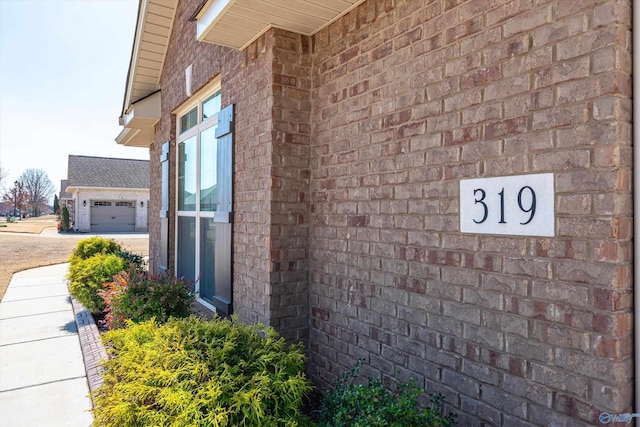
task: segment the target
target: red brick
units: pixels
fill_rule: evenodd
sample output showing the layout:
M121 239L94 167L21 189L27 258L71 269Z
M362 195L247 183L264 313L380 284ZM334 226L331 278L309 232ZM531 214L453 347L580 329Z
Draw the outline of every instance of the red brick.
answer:
M571 151L558 151L546 153L541 153L533 156L533 170L537 171L560 170L579 168L588 168L591 164L591 156L589 150L573 150Z
M553 65L553 50L551 46L546 46L541 48L530 51L525 54L510 57L509 59L502 64L502 75L505 77L510 77L515 76L532 71L536 71L536 73L542 73ZM536 80L534 76L534 85Z
M498 102L492 103L483 103L478 106L467 108L462 111L462 125L478 123L485 121L499 119L503 117L502 108L502 104Z
M569 61L565 61L561 64L557 64L553 66L536 71L534 81L534 86L536 89L552 85L556 85L559 83L570 80L575 80L588 77L590 74L590 58L587 56L583 56Z
M496 81L487 86L484 90L484 99L488 101L505 98L524 92L531 90L531 84L529 76L524 75Z
M459 25L447 29L446 33L446 37L447 43L451 43L459 39L467 37L480 31L482 24L482 17L475 17L464 22Z
M416 42L422 39L422 27L417 27L405 33L400 36L394 40L394 50L398 50Z
M530 35L520 35L508 39L499 43L489 46L483 50L483 64L492 64L500 62L507 59L517 57L526 54L530 48Z
M621 311L629 308L632 302L631 293L628 291L620 291L613 289L593 288L594 308L599 310L616 311Z
M515 1L506 2L494 9L488 11L486 15L486 25L489 26L502 22L510 18L512 18L530 9L532 5L532 0L519 0Z
M484 130L485 138L490 139L498 138L526 132L527 128L527 118L523 116L524 117L519 117L496 122L489 123L484 125Z
M618 32L614 25L603 28L587 32L560 41L557 45L557 60L565 60L593 52L600 48L614 44L619 39L624 36Z
M448 112L463 109L475 105L480 104L482 99L482 92L478 89L472 89L449 97L444 100L444 108L445 112Z
M391 54L393 50L393 44L392 42L388 42L386 43L380 47L373 50L371 55L373 60L379 60Z
M498 42L501 40L501 29L498 27L489 29L485 29L485 31L479 33L461 40L460 49L460 53L464 55L472 52L479 51L488 46ZM481 2L472 2L468 4L475 4Z
M589 104L584 104L572 105L547 109L539 111L533 112L532 127L534 129L545 129L563 126L580 124L587 122L589 118Z
M557 89L558 104L573 103L594 98L605 95L614 94L630 95L630 81L629 76L619 73L603 73L585 80L567 82L558 86Z
M552 7L550 6L544 6L510 19L506 21L503 27L503 35L507 38L513 35L527 31L551 22L553 11Z
M558 412L566 414L572 418L585 421L589 423L597 423L599 415L602 411L582 400L578 399L566 394L558 394L555 402L554 407Z
M445 76L454 76L462 74L468 72L481 66L482 62L482 55L478 52L474 52L464 57L450 60L446 63L445 68Z
M501 73L501 69L499 65L492 65L494 66L477 69L466 74L461 77L461 89L466 89L485 85L488 83L498 80L502 77Z
M574 15L570 15L562 19L555 21L550 25L543 26L538 28L533 31L533 42L536 47L545 46L549 46L567 38L581 34L588 30L589 18L587 13L579 13Z

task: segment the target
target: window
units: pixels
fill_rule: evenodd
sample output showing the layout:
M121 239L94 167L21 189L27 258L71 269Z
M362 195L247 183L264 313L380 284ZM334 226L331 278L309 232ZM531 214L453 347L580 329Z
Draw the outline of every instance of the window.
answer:
M112 205L112 203L108 201L95 201L94 203L93 201L93 206L100 207L100 206L104 207L108 207Z
M124 202L122 201L118 201L117 203L116 201L116 206L119 207L133 207L133 202L128 201Z
M180 133L184 133L192 128L197 125L197 107L196 107L184 115L180 119Z
M231 218L229 206L232 177L232 140L230 130L219 136L218 124L221 114L221 97L219 83L215 82L193 96L189 102L177 110L177 149L176 156L177 174L175 195L178 209L176 220L176 274L194 282L198 299L203 303L223 314L230 314L231 300ZM230 128L230 124L225 124L225 128ZM220 215L223 210L226 215Z
M202 119L204 120L216 116L220 110L221 104L221 100L220 91L218 91L210 97L204 101L202 107L203 115Z

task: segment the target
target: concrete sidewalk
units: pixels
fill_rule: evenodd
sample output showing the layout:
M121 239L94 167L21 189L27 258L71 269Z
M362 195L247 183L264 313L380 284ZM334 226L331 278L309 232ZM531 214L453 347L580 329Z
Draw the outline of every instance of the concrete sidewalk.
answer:
M93 420L87 375L74 312L64 277L67 273L68 263L54 266L37 268L14 274L8 289L0 305L0 425L16 427L25 426L90 426Z

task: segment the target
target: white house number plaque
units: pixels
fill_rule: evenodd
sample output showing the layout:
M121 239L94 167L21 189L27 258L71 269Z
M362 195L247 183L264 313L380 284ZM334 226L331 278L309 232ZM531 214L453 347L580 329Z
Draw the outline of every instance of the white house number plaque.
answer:
M465 233L515 235L536 236L554 236L554 177L553 173L524 175L460 180L460 231Z

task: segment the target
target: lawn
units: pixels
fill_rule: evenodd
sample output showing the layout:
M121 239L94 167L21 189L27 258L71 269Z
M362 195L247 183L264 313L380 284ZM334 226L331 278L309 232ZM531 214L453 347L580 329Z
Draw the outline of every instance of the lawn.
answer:
M14 273L32 268L62 263L67 261L78 240L92 236L81 233L57 233L57 221L54 215L44 217L19 220L14 223L6 223L4 219L0 222L0 301L4 295ZM148 238L132 237L123 234L117 236L116 240L127 250L144 256L148 256Z

